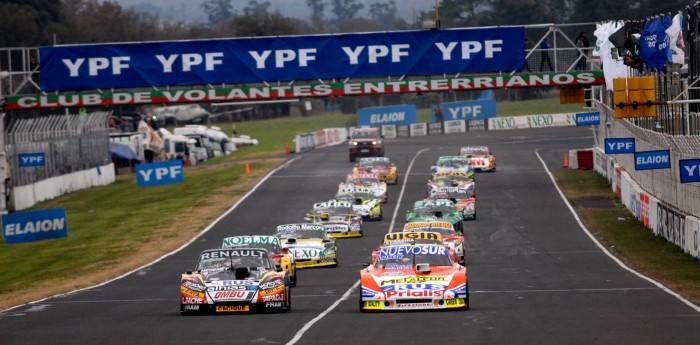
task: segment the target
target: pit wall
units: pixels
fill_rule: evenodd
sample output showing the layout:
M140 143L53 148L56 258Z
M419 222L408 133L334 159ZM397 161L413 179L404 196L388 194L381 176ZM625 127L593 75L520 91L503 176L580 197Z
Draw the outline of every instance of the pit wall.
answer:
M112 162L110 164L59 176L49 178L31 184L12 188L10 206L14 211L20 211L28 208L40 202L52 199L65 194L92 187L108 185L115 182L115 170Z
M596 147L592 149L593 155L593 169L607 178L612 190L630 212L657 236L661 236L695 258L700 258L700 219L683 213L660 200L643 189L635 182L625 168L618 163L614 157L606 155L602 149ZM569 168L576 169L575 157L577 156L576 150L569 151L570 163Z

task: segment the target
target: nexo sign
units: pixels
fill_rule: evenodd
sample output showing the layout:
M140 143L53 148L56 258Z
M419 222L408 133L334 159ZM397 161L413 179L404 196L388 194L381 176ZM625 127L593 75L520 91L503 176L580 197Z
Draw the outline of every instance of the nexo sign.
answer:
M45 153L41 152L39 153L23 153L18 155L19 161L19 166L24 167L45 166Z
M681 183L700 182L700 159L690 159L686 160L679 160L680 172L680 179Z
M605 141L605 154L630 154L635 152L635 138L606 138Z
M663 169L670 168L670 150L658 150L656 151L648 151L636 152L634 153L635 169L638 170Z
M393 125L406 125L416 123L416 105L395 105L395 106L364 108L359 109L358 114L358 126L370 126Z
M170 160L161 162L136 165L137 184L139 187L150 186L155 186L183 182L184 178L183 166L181 160Z
M67 237L68 231L65 208L56 208L47 210L17 213L11 213L2 215L2 224L3 236L6 243L10 244L14 243L29 242L47 239Z
M600 113L598 112L592 112L590 113L577 113L576 116L576 126L595 125L600 124Z

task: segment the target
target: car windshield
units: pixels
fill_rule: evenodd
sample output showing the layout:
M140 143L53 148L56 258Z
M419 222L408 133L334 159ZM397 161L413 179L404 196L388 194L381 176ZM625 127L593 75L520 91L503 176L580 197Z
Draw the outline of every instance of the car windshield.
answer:
M277 236L282 239L294 238L301 239L325 239L325 229L315 230L310 230L306 229L304 230L292 230L278 231Z
M413 212L419 215L434 215L439 212L440 212L444 215L455 212L455 208L453 203L440 202L442 203L427 203L415 204Z
M326 213L331 214L329 215L344 214L353 214L354 212L351 206L349 207L335 207L319 208L315 209L312 211L312 215L320 215ZM354 200L355 199L351 196L350 195L350 200Z
M377 131L355 131L351 134L352 139L378 139L379 135Z
M390 167L391 163L388 161L383 161L369 160L367 161L361 160L359 164L362 167Z
M253 243L255 244L235 245L228 248L259 248L266 249L269 253L273 253L277 254L281 252L282 250L280 246L276 244L272 243Z
M375 177L364 177L354 176L356 177L348 178L347 183L354 184L370 185L375 184L379 184L380 182L379 178Z
M269 261L263 257L244 256L240 257L211 258L201 259L197 266L197 270L208 271L222 271L228 269L234 269L240 267L258 268L259 266L270 270Z
M451 266L452 264L448 252L444 246L438 245L400 245L396 246L388 246L380 248L377 257L376 268L411 268L417 264L428 264L432 266Z
M488 149L483 147L470 147L466 148L462 148L462 154L481 155L488 155Z
M436 165L438 166L445 167L460 167L468 165L468 163L466 159L462 157L453 157L455 158L451 158L439 159Z
M443 182L446 184L450 184L454 181L461 182L472 181L466 175L462 174L456 174L454 175L438 176L437 175L433 181L438 182Z
M468 189L464 188L444 188L446 189L441 189L431 192L430 197L433 199L443 198L452 199L463 199L469 197Z

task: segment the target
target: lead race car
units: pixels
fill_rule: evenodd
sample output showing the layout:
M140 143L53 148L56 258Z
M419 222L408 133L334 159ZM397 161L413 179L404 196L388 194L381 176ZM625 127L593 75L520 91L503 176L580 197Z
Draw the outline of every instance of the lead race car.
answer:
M357 174L347 174L345 182L340 183L338 188L339 190L347 188L358 187L364 187L368 188L373 192L375 197L384 203L388 202L387 184L379 179L379 175L370 173L361 173Z
M459 154L467 159L470 165L474 167L475 170L486 171L496 171L496 157L492 155L487 146L468 146L466 147L462 147Z
M289 279L285 271L277 272L267 250L260 248L238 248L234 249L217 249L205 250L200 254L198 262L194 271L189 271L181 276L181 301L180 310L182 314L213 312L218 313L228 313L260 311L280 311L285 312L291 310L291 292Z
M233 236L224 238L222 244L221 248L227 249L232 248L262 248L268 250L276 268L280 268L286 271L289 277L291 286L295 286L297 282L296 263L293 256L289 254L286 250L282 248L281 244L278 238L274 236L253 235L249 236Z
M351 188L345 188L338 190L334 200L349 202L353 204L353 210L357 213L362 216L363 219L381 221L383 216L382 215L381 201L375 197L370 189L363 187L353 187Z
M323 224L296 223L292 224L278 225L275 236L279 238L282 244L294 258L298 269L314 267L333 266L337 266L338 262L337 257L337 245L335 239L329 239Z
M304 218L305 221L312 223L318 223L323 224L330 238L359 237L363 236L362 227L362 216L354 212L352 203L346 201L330 200L326 202L315 203L312 209Z
M385 157L373 157L369 158L361 158L360 160L353 170L353 174L368 173L373 173L379 175L380 180L388 184L392 184L394 185L398 183L398 176L395 164L391 162L389 158Z
M381 247L378 252L376 261L360 272L361 278L361 290L359 306L361 312L436 309L469 309L469 303L467 269L451 260L448 252L444 245L426 244L400 244Z

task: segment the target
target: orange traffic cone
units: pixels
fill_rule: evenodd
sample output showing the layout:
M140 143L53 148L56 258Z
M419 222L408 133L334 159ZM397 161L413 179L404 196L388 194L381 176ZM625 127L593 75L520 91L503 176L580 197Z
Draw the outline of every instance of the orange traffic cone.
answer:
M246 159L245 164L245 174L250 174L251 172L251 170L248 162Z
M285 154L289 154L291 153L290 148L288 143L285 143Z
M569 152L565 153L564 158L564 168L569 168L569 164L568 153Z

